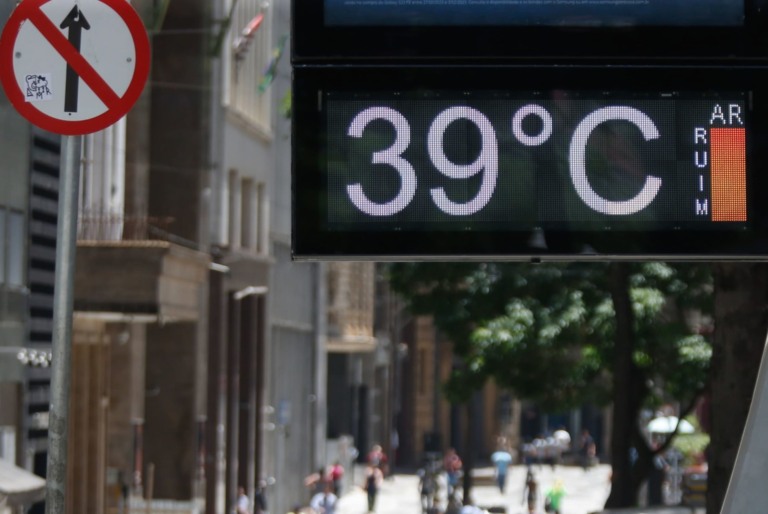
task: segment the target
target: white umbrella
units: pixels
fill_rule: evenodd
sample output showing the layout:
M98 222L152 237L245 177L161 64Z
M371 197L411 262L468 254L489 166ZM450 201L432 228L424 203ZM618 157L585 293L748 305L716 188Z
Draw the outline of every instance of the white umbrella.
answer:
M685 420L680 420L675 416L665 416L652 419L647 426L649 433L666 434L674 432L679 422L679 427L676 433L683 434L692 434L695 430L692 424Z

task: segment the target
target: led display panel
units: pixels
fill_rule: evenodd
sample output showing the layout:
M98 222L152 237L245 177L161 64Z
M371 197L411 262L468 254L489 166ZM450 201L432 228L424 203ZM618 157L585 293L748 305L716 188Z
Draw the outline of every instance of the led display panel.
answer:
M577 26L630 26L660 26L664 25L685 26L738 26L743 24L745 11L743 0L700 0L696 2L696 8L692 10L690 0L324 0L324 18L326 26L459 26L466 25L489 26L498 25L509 26L532 25Z
M292 54L295 63L307 62L386 61L445 59L484 59L534 61L543 59L629 62L633 60L655 59L661 61L715 59L724 61L743 60L765 61L768 48L768 0L633 0L293 0L293 35Z
M366 78L367 87L354 87L340 71L297 69L296 81L309 87L307 97L297 98L294 140L294 256L307 258L337 255L388 258L422 256L451 258L484 257L560 258L567 256L626 258L715 256L734 257L761 254L766 241L764 208L758 204L756 192L765 180L750 173L762 159L765 119L761 97L748 87L755 70L730 70L730 80L719 87L697 87L691 73L663 71L666 77L653 88L639 85L655 73L647 69L628 69L613 87L596 87L606 70L586 69L560 73L537 71L535 80L511 80L533 70L411 70L410 77L419 87L388 87L385 69L353 75ZM483 87L438 87L445 77L461 72L482 78ZM517 85L501 89L503 82ZM677 81L681 87L665 87Z

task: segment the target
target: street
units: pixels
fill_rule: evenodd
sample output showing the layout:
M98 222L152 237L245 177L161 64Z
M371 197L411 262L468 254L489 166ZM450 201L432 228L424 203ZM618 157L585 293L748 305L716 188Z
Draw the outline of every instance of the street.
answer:
M548 466L533 466L541 490L538 513L543 513L543 494L558 478L562 480L567 494L563 502L562 514L588 514L602 509L609 492L610 467L606 465L598 465L586 471L582 467L572 466L558 466L554 471ZM526 472L525 466L512 466L508 472L506 492L502 495L494 483L492 468L477 468L473 474L474 482L472 493L473 504L482 508L497 506L505 506L507 514L524 514L525 510L523 491ZM418 477L414 474L396 474L384 481L378 496L375 510L376 514L421 514L420 497L418 487ZM336 514L364 514L367 509L366 493L359 487L342 496ZM440 490L445 491L443 482ZM355 475L362 476L362 472Z

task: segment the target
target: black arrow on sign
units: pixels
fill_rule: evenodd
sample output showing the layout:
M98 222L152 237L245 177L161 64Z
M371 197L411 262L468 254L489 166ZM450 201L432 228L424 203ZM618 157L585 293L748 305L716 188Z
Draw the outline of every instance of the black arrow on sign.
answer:
M68 40L79 53L81 42L81 33L83 29L90 30L90 25L83 15L76 4L59 26L63 29L69 28ZM64 108L65 112L77 112L78 108L78 91L80 78L73 68L68 64L66 73L65 94L65 104Z

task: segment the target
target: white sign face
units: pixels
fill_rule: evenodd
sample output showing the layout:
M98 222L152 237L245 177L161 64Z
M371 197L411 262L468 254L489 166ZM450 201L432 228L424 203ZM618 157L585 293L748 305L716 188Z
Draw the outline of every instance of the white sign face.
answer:
M17 7L3 32L0 42L0 59L10 58L10 66L3 65L0 74L9 97L21 114L37 125L61 133L87 133L105 128L127 112L142 90L149 67L149 47L143 23L126 0L26 0Z

